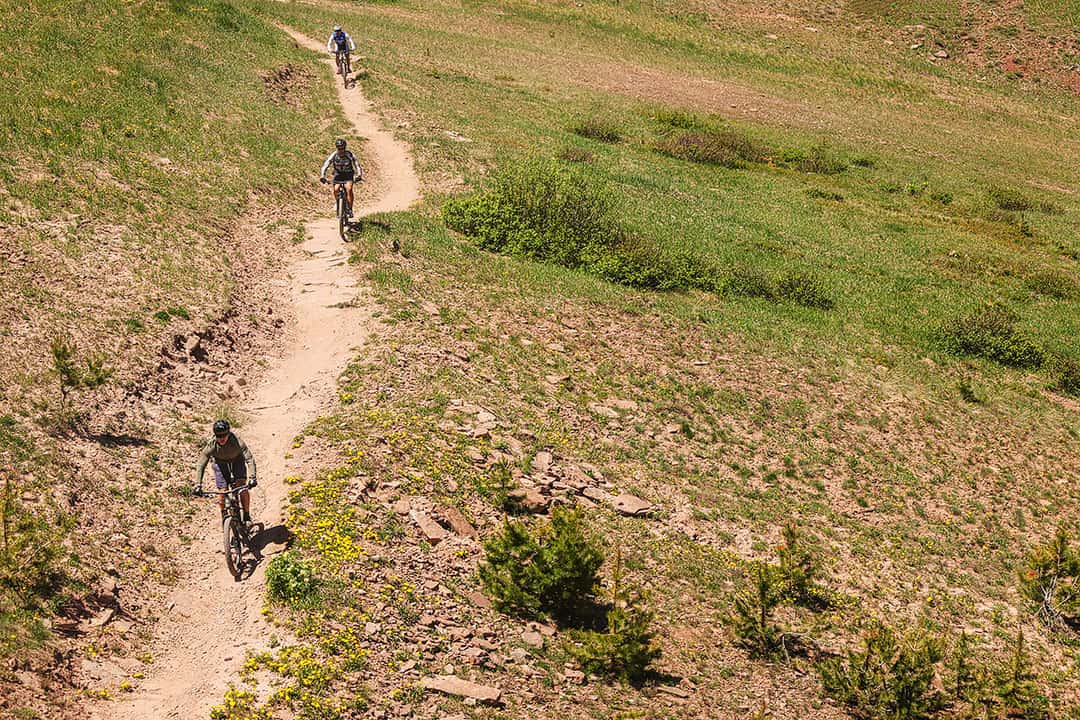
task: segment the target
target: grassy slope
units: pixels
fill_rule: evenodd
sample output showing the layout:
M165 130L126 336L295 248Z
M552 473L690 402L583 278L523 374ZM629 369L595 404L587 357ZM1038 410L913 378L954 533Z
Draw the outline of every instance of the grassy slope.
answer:
M252 256L244 238L229 239L240 211L293 188L315 165L339 115L331 87L311 82L323 69L278 31L225 1L35 2L3 2L0 58L8 78L0 91L0 257L4 257L0 297L0 334L5 349L0 364L0 466L12 471L3 506L12 540L0 561L0 626L5 627L0 652L21 654L46 637L38 621L86 590L79 583L113 564L130 590L127 604L171 570L152 555L167 552L173 531L159 521L175 513L175 480L184 476L189 448L176 448L174 428L157 435L146 425L146 407L128 398L120 415L128 421L111 431L150 443L106 449L76 437L58 437L51 430L58 397L55 378L49 374L49 341L60 335L72 336L81 354L102 350L115 370L114 386L131 386L160 362L159 347L204 326L228 310L235 281L233 263L247 258L255 275L267 248ZM263 79L289 64L294 72L292 85L268 87ZM168 419L181 426L189 419L181 407L168 407ZM79 541L53 545L74 528ZM184 468L168 463L180 454Z
M1025 332L1066 357L1080 358L1079 301L1043 297L1024 286L1036 268L1076 278L1080 211L1071 189L1076 183L1076 97L1048 88L978 80L966 70L839 30L765 16L711 24L673 4L408 2L326 8L265 2L262 9L316 35L342 21L360 41L366 90L412 138L429 179L451 188L480 183L485 170L515 155L580 147L596 155L588 170L617 188L628 223L666 248L687 248L724 263L814 270L828 279L838 306L828 313L750 300L628 292L573 272L481 254L447 233L434 215L440 201L393 220L409 258L398 265L360 254L387 305L388 334L343 389L343 409L313 431L339 447L344 465L335 482L356 472L402 479L402 491L444 498L491 522L482 473L459 464L462 440L443 419L461 421L449 400L461 397L494 410L528 455L537 448L600 466L616 484L660 502L668 517L658 530L596 514L609 537L625 545L639 580L652 587L664 626L665 669L698 682L704 707L727 717L756 704L755 685L780 680L778 716L819 714L815 691L789 672L748 665L721 628L738 559L763 555L784 518L795 516L828 550L834 581L871 612L951 629L976 628L986 646L999 651L1020 617L1061 710L1073 704L1077 664L1034 625L1015 592L1015 565L1028 546L1059 523L1076 524L1075 464L1080 438L1075 401L1047 392L1048 376L952 357L938 348L937 329L944 320L994 298L1017 309ZM777 146L805 149L824 140L842 157L874 157L876 165L825 178L773 167L734 171L696 166L660 157L648 148L666 129L651 119L659 104L734 116L735 126ZM1060 214L1030 214L1033 238L990 218L989 185L1010 186L1064 208ZM574 695L529 708L530 716L587 716L626 706L626 695L600 688L596 697ZM615 147L584 141L566 130L571 121L599 113L622 124L627 139ZM829 645L852 640L845 630L862 615L849 609L817 622ZM587 404L614 398L634 399L640 407L612 421L588 411ZM389 532L365 538L373 551L411 567ZM988 403L965 404L956 391L959 378L968 377ZM843 195L839 204L809 197L813 187ZM358 574L376 583L381 566L359 562ZM318 531L297 520L312 535L302 546L319 555ZM377 672L352 676L391 691ZM432 592L410 602L434 609L440 601ZM703 706L693 705L671 713L694 718ZM567 373L570 383L552 385L543 378ZM371 610L362 597L352 596L358 613Z

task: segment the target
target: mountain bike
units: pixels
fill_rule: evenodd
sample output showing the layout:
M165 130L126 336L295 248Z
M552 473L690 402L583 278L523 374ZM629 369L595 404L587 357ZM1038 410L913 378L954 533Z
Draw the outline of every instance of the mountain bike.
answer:
M202 497L225 495L223 522L223 544L227 568L236 580L240 578L246 565L245 556L250 554L255 562L261 561L262 557L258 550L252 544L248 526L242 520L239 494L249 489L251 485L246 484L223 490L203 490L196 495Z
M335 181L335 213L338 219L340 236L343 241L347 241L347 237L346 233L351 229L350 219L352 215L352 208L349 206L347 192L344 182L339 182Z
M348 52L336 52L336 61L338 73L342 76L344 85L348 86L348 76L351 70L350 55Z

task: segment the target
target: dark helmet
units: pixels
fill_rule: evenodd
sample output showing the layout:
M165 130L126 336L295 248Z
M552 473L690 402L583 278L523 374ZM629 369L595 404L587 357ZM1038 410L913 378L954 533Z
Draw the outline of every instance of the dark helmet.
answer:
M341 149L345 149L347 145L346 140L340 138L335 141L335 147L340 150Z
M219 419L213 423L213 432L215 436L227 434L230 429L229 423L223 419Z

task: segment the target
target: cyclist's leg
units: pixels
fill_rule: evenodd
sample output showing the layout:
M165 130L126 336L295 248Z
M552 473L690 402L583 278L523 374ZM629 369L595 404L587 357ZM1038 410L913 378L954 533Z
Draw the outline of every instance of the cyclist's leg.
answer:
M227 463L220 463L215 461L212 466L215 480L215 485L218 490L223 490L227 489L231 475L230 469ZM224 495L218 495L218 501L219 507L224 515L225 500Z
M242 458L232 463L232 472L235 484L245 484L247 479L246 464ZM245 519L250 519L250 493L246 489L239 494L242 509Z
M351 211L354 205L354 197L353 188L354 182L351 180L347 180L345 184L347 195L347 201L350 211Z

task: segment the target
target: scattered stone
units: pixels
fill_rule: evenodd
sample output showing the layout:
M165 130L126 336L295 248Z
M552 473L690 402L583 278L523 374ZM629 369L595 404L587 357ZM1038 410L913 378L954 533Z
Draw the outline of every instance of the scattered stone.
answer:
M449 523L453 532L462 537L472 538L477 536L478 532L473 526L457 508L451 506L443 508L441 512L446 521Z
M615 510L622 514L630 516L641 516L650 514L655 510L655 506L651 503L633 495L627 493L623 493L614 498L612 504Z
M488 609L492 608L492 604L489 598L479 591L470 591L465 594L466 598L475 605L479 607Z
M528 659L530 657L529 652L522 648L518 647L510 650L510 661L521 663Z
M588 405L589 410L593 412L594 414L611 419L616 419L619 417L619 413L612 408L595 402L590 402Z
M543 513L547 511L549 500L534 488L515 488L508 493L508 497L524 511L532 513Z
M410 514L426 540L433 545L437 544L447 537L447 533L445 529L429 516L423 513L417 512L411 512Z
M410 498L406 497L398 500L393 504L392 509L397 515L406 516L410 514L411 508L411 502Z
M499 704L503 692L499 689L482 685L465 680L452 675L440 675L438 676L421 678L421 686L427 689L490 704Z
M539 632L531 631L526 631L522 633L521 638L524 643L530 646L539 649L544 647L544 638Z
M545 473L551 466L553 462L553 455L548 451L542 450L535 455L532 461L532 469L539 473Z
M364 631L365 635L372 636L378 634L381 629L380 624L372 622L368 622L365 624Z
M589 499L598 502L612 502L612 496L604 490L593 486L590 486L583 489L582 494Z
M571 379L569 375L561 374L548 374L545 379L550 383L554 385L559 385L567 382Z
M624 399L615 399L609 403L615 408L626 411L636 411L639 407L636 401Z
M684 688L676 686L664 686L662 685L657 687L657 691L679 699L687 699L690 697L690 693Z
M399 668L399 672L404 673L408 672L414 669L417 665L416 661L410 660L403 663Z
M585 679L585 675L583 671L572 669L566 669L563 674L563 677L566 683L580 685L584 683Z
M940 59L946 59L949 57L949 53L946 50L942 49L934 52L934 57Z

